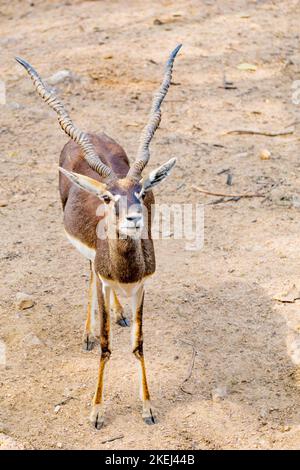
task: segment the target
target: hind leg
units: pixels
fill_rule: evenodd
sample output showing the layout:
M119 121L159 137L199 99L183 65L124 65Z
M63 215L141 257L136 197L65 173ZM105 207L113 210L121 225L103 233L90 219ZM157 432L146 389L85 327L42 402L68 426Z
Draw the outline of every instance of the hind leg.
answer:
M90 261L90 275L88 297L88 301L87 314L84 332L83 339L83 349L87 351L92 350L95 344L95 314L97 298L96 275L94 269L93 263Z
M115 315L115 319L116 323L123 327L129 326L129 321L124 314L124 310L121 304L120 303L118 298L114 290L112 288L111 293L111 303L112 309Z

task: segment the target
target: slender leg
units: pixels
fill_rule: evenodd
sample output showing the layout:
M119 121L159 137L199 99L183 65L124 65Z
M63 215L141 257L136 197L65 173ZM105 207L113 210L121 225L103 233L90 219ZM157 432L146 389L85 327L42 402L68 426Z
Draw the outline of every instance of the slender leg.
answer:
M123 327L129 326L129 320L125 317L123 308L119 301L119 300L114 290L112 288L111 293L111 303L113 311L114 311L116 323Z
M144 288L145 287L141 286L135 295L132 300L133 318L133 325L132 344L133 352L138 360L139 365L140 387L140 394L143 405L143 409L142 416L146 424L155 424L156 420L155 421L154 411L151 405L149 391L147 383L146 372L143 350L143 333L142 328L143 312L144 292Z
M83 341L83 348L88 351L92 350L96 342L95 337L95 314L97 297L96 282L96 277L93 264L90 260L90 275L88 297L88 301L87 314L84 332Z
M100 317L100 339L101 353L98 376L97 386L93 401L93 408L91 414L90 419L94 426L98 429L102 427L104 422L103 401L103 393L104 371L106 362L109 360L111 354L110 345L110 293L111 289L107 286L104 286L97 275L97 292Z

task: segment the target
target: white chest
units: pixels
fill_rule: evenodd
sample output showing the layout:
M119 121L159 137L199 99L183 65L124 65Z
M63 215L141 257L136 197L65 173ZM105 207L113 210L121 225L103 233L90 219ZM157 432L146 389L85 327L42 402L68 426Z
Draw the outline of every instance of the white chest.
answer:
M80 241L76 238L72 236L65 230L65 232L66 236L72 245L84 256L91 261L94 261L96 252L95 250L89 247Z

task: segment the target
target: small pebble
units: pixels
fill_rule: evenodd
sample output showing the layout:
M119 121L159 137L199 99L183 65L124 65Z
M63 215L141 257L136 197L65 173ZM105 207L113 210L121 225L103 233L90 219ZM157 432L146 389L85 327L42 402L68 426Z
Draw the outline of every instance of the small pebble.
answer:
M214 401L220 400L225 398L228 394L227 387L225 386L219 386L214 389L213 389L211 393L212 399Z
M265 149L262 149L259 154L260 159L263 160L269 160L271 158L271 154L269 150Z
M28 346L34 347L35 346L41 346L42 344L41 340L37 337L34 333L30 332L22 340L25 345Z
M49 86L54 86L60 83L62 83L68 81L74 82L74 81L78 80L78 76L77 78L71 71L67 70L60 70L45 80Z

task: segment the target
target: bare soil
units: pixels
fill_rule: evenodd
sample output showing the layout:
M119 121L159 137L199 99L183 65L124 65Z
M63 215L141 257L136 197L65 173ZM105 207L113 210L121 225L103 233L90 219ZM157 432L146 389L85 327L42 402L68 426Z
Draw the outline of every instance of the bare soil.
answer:
M297 385L297 362L290 354L300 342L299 301L289 304L273 301L273 296L299 281L299 169L299 107L292 102L292 83L300 77L299 26L299 1L193 1L189 0L141 1L2 1L0 7L0 79L6 83L6 104L1 105L0 199L1 267L1 298L0 339L6 344L7 366L0 366L0 448L53 449L273 449L300 448L300 391ZM147 427L141 420L136 363L130 351L130 330L113 325L113 352L106 376L106 426L98 432L87 422L97 374L99 350L84 352L81 345L87 298L88 264L67 242L62 231L62 214L58 191L58 156L67 138L59 128L55 115L36 94L26 72L13 60L16 54L30 61L45 79L63 68L72 71L76 79L58 84L57 89L78 126L91 131L103 130L122 144L132 160L135 156L139 134L146 120L153 92L160 82L163 64L170 50L181 41L184 45L175 63L173 85L163 106L163 119L152 146L150 169L176 155L179 161L170 179L156 191L157 203L205 203L205 243L201 252L186 251L184 240L161 240L156 242L157 272L148 285L145 306L145 350L150 387L159 418L158 425ZM267 197L209 204L220 198L197 193L192 185L219 192L265 192ZM284 136L222 134L229 129L249 128L277 132L292 126L294 133ZM36 302L34 307L20 312L14 304L17 292L28 292ZM191 377L182 385L190 366L194 346L196 355ZM271 151L270 160L259 159L262 148ZM238 64L255 64L256 70L240 70ZM226 184L228 168L233 176L232 187ZM224 74L234 88L224 89Z

